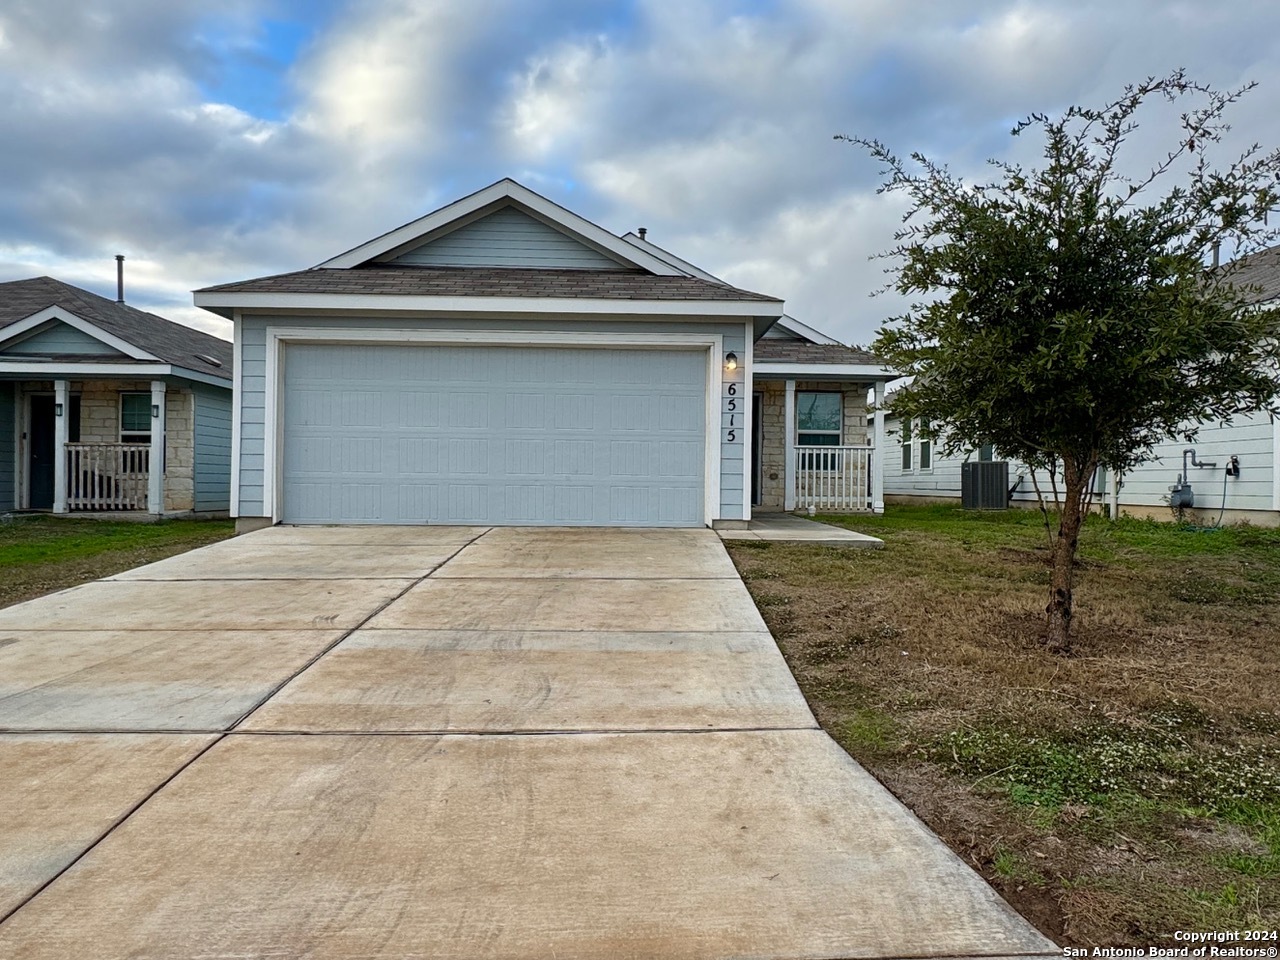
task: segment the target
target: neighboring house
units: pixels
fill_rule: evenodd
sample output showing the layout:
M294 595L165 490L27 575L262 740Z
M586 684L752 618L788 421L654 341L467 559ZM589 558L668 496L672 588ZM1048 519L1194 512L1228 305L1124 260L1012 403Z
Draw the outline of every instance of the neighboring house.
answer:
M778 486L794 470L795 444L821 442L834 447L821 464L834 482L838 466L864 458L866 388L886 373L867 358L793 321L784 321L781 300L729 286L635 235L617 236L509 180L503 180L310 269L195 291L195 304L234 320L236 346L232 510L242 529L273 523L446 523L673 526L737 525L750 518L753 499L778 509L792 501ZM866 473L849 499L865 510L876 505ZM808 411L779 422L789 397ZM844 395L838 419L823 391Z
M1280 526L1280 425L1266 414L1257 414L1202 426L1194 443L1161 443L1154 448L1155 460L1143 464L1123 476L1117 494L1114 475L1101 470L1095 486L1095 504L1121 514L1170 520L1173 515L1167 498L1184 470L1184 451L1195 450L1195 464L1189 454L1185 459L1187 478L1192 485L1195 505L1188 518L1201 523L1215 522L1221 513L1224 522L1248 521L1257 525ZM947 457L932 449L933 444L892 414L887 417L888 452L886 456L885 495L889 503L959 502L961 498L961 464L969 460L1000 460L999 452L986 447ZM1009 463L1010 488L1017 484L1010 501L1013 506L1038 506L1030 470L1017 460ZM1037 477L1047 500L1052 501L1052 491L1046 475ZM1238 460L1239 476L1226 472L1233 456Z
M0 283L0 510L45 510L58 513L226 514L229 508L232 350L228 342L48 277Z
M1280 422L1265 412L1202 425L1194 442L1164 442L1153 449L1154 459L1121 476L1118 488L1110 472L1101 472L1096 484L1097 504L1109 504L1113 513L1171 519L1170 489L1184 472L1184 451L1194 449L1196 466L1189 454L1185 459L1186 478L1193 487L1195 509L1188 515L1197 522L1215 522L1221 514L1223 522L1246 521L1259 525L1280 526ZM890 412L887 418L887 438L900 456L886 455L885 494L890 502L960 501L961 493L961 464L968 459L1000 459L997 450L967 451L952 457L939 456L915 424L905 423ZM1235 262L1233 281L1257 288L1257 303L1262 310L1280 306L1280 247L1272 248ZM1023 477L1010 501L1016 506L1031 506L1037 503L1030 472L1022 463L1010 462L1010 486ZM1237 459L1239 475L1227 472L1232 456ZM1039 480L1047 498L1052 498L1046 477Z

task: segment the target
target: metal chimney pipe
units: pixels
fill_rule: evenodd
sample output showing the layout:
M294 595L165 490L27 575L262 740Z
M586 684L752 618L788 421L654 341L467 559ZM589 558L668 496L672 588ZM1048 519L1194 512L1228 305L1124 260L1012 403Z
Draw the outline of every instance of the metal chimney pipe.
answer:
M116 254L115 258L117 265L117 297L116 302L122 304L125 302L124 289L124 255Z
M642 241L646 239L647 231L647 227L639 227L637 231L639 237Z

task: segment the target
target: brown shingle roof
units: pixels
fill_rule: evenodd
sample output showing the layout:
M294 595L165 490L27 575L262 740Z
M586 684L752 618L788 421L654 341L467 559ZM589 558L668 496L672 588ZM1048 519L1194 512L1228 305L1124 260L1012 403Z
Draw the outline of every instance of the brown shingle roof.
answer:
M249 293L344 294L467 297L595 298L603 299L726 301L747 300L776 303L776 298L691 277L651 275L632 271L380 266L344 269L318 268L208 287L196 293Z
M232 360L232 343L156 315L99 296L88 291L49 277L0 283L0 336L5 327L54 305L98 326L103 330L168 363L231 380ZM221 365L208 363L201 355L218 360ZM78 360L93 359L80 356Z
M869 352L837 344L819 344L798 340L775 338L764 338L756 342L753 356L756 361L765 362L818 363L842 363L883 366L884 361Z

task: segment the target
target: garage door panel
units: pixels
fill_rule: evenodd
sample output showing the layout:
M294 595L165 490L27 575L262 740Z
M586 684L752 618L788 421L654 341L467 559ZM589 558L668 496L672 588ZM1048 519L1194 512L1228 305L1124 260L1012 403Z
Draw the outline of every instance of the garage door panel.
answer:
M703 445L701 441L660 441L657 445L658 455L657 459L659 476L669 478L678 478L701 481L703 469Z
M553 451L553 470L556 475L568 477L579 477L592 476L596 474L595 459L596 445L588 440L555 440Z
M291 522L472 523L702 525L706 355L703 351L451 346L302 344L285 347L283 483L284 518Z
M442 404L442 395L437 392L427 392L403 389L397 391L393 422L399 427L424 428L438 427L440 423L440 411Z

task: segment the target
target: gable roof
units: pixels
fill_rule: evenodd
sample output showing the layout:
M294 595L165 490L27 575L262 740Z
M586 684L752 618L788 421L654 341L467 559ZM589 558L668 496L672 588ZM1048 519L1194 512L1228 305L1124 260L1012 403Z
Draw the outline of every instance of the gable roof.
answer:
M508 206L512 206L616 261L621 269L635 269L661 276L677 275L679 271L666 262L527 188L510 178L506 178L316 265L320 268L352 268L395 257Z
M403 266L395 265L337 269L317 268L220 285L196 291L197 296L205 294L247 293L385 295L448 297L604 299L611 300L750 301L776 303L776 298L687 276L657 276L629 271Z
M633 232L629 232L621 238L639 249L649 253L657 257L683 273L716 283L725 283L720 278L662 248Z
M151 362L163 362L227 380L231 380L232 358L232 343L127 305L115 302L53 278L47 276L0 283L0 340L5 337L7 328L47 311L55 318L57 308L91 324L116 340L121 341L154 358ZM210 363L206 358L211 358L218 363Z

